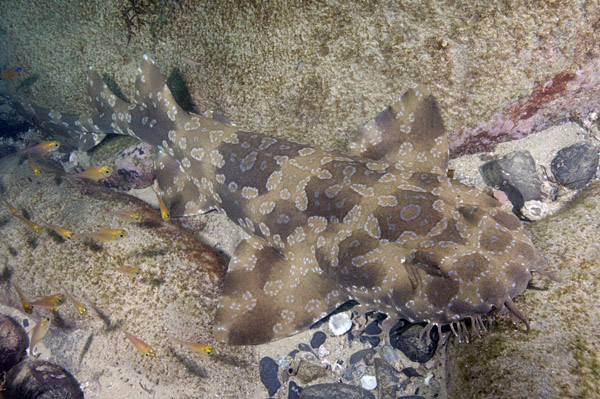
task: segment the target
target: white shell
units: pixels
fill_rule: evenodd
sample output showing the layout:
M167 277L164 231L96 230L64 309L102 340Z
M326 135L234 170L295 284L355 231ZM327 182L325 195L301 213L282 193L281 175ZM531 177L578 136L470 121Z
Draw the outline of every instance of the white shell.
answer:
M338 336L343 334L350 330L352 326L352 323L350 317L347 313L339 313L334 315L329 318L329 327L330 331L334 336Z
M528 219L533 221L542 219L547 216L548 212L548 208L546 204L540 201L536 200L531 200L526 202L525 202L521 210L522 214Z
M362 388L368 391L375 389L377 386L377 381L375 376L366 375L360 378L360 380Z

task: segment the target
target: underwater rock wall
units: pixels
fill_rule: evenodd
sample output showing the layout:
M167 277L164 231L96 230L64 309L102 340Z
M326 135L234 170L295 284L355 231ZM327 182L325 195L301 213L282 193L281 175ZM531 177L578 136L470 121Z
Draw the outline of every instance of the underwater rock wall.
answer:
M577 74L600 58L598 20L600 4L582 0L528 2L484 1L378 2L302 2L292 7L291 2L151 1L136 14L127 12L130 1L118 0L93 2L10 2L0 9L0 64L23 66L22 76L1 84L22 99L60 111L86 112L85 74L89 65L118 82L125 95L131 95L138 61L143 53L149 53L165 74L177 67L190 87L192 98L199 110L212 109L250 130L341 149L356 129L400 96L411 83L427 85L438 100L449 132L464 135L495 136L524 120L522 130L529 132L533 121L523 116L497 114L519 101L535 100L539 91L559 93L565 77ZM181 59L182 55L200 65L189 65ZM555 117L549 112L537 116L547 120ZM586 98L585 87L573 94ZM533 127L544 124L538 120Z

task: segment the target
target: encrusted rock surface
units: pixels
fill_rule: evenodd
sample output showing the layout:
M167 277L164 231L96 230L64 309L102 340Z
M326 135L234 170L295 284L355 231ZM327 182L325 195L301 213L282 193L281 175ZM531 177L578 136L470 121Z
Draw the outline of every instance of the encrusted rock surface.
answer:
M600 263L600 244L596 220L600 220L600 183L594 182L587 188L562 211L550 218L532 226L532 230L538 244L548 261L550 269L559 270L563 283L552 283L545 279L536 277L531 284L533 288L515 300L520 309L525 309L531 321L531 330L528 334L521 328L512 328L505 321L495 324L489 333L467 345L454 343L449 345L446 359L448 363L448 397L475 398L481 399L503 397L516 399L543 398L597 398L600 394L600 354L598 350L600 346Z

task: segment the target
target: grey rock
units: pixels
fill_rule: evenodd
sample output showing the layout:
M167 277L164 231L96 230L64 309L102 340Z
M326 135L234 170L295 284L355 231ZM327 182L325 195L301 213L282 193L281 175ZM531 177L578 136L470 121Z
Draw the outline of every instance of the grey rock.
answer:
M328 383L324 384L319 384L310 386L303 389L300 395L300 399L375 399L374 395L360 387L341 383Z
M268 357L263 357L260 361L259 367L260 373L260 377L261 381L266 388L270 396L274 395L278 391L281 386L281 384L278 378L278 365L272 358Z
M25 331L18 322L3 314L0 314L0 374L9 370L24 358L29 341Z
M311 342L310 341L311 347L315 349L320 347L326 340L327 337L325 333L321 331L317 331L312 337Z
M377 352L373 349L364 349L356 352L351 355L350 360L350 364L355 364L362 360L363 359L368 355L373 355Z
M372 322L368 324L365 328L364 333L367 334L372 335L376 335L381 334L382 330L379 326L379 323L376 321L372 321Z
M398 387L399 378L398 373L391 365L381 358L377 358L374 360L377 382L378 399L395 399Z
M390 345L384 345L379 352L379 355L387 362L393 365L398 363L400 359L399 353Z
M557 154L551 163L551 170L553 175L557 182L571 189L579 189L585 186L594 176L597 170L599 161L598 150L591 144L587 142L581 142L562 149Z
M6 378L4 397L8 398L31 399L84 399L83 392L79 389L79 384L72 375L62 368L52 363L46 361L27 358L11 369Z
M415 368L411 367L407 367L403 369L402 368L402 373L408 377L423 377Z
M420 339L420 335L423 327L416 325L412 325L408 324L400 327L394 326L390 331L390 344L395 348L401 351L412 361L420 363L424 363L428 361L432 358L436 351L439 339L439 334L436 328L433 328L430 332L430 342L428 346L425 339L426 338Z
M486 184L504 191L516 209L520 209L523 202L530 200L540 200L542 195L541 182L537 176L535 162L528 151L516 151L506 155L499 159L487 163L481 166L480 171L486 183Z
M302 387L298 386L294 381L290 381L288 391L288 399L298 399L300 398L300 394L302 390Z

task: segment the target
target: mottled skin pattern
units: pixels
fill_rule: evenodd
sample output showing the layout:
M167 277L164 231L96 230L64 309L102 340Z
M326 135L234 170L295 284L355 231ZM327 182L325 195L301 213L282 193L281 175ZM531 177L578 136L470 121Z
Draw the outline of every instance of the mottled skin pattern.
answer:
M161 153L156 162L159 186L173 216L183 216L218 209L251 234L238 247L231 261L215 320L215 338L234 344L256 344L287 336L304 329L349 299L357 299L365 309L384 311L394 320L402 318L415 322L428 322L427 329L444 324L461 329L463 319L470 318L479 326L482 317L494 309L509 312L526 322L511 300L524 291L533 271L544 272L544 262L517 217L501 210L497 201L482 192L447 178L447 145L442 122L435 101L423 87L408 91L402 99L363 127L351 145L353 155L251 133L204 116L188 114L176 105L158 69L146 57L136 84L137 103L127 103L115 97L94 72L90 73L90 103L100 112L89 118L66 117L37 108L31 109L42 124L54 124L81 138L81 147L93 146L106 132L128 134L157 146Z

